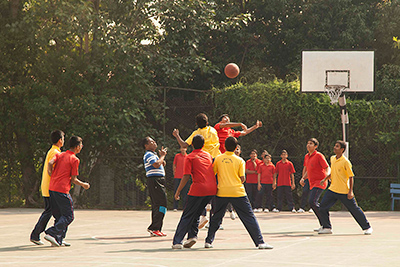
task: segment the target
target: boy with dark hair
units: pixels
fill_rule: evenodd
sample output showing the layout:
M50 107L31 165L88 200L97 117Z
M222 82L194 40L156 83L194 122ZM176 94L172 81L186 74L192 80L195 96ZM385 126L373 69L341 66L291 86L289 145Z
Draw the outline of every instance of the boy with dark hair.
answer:
M152 211L152 220L150 225L147 229L151 236L167 236L162 232L163 220L165 216L167 209L167 199L165 185L165 173L164 166L166 165L165 158L167 153L167 149L162 146L159 152L160 157L158 157L156 152L157 144L151 137L147 136L142 142L143 146L146 151L143 157L144 165L146 173L147 181L147 186L149 193L151 201Z
M296 211L294 205L293 199L292 192L295 188L294 177L295 170L293 164L288 159L288 154L286 150L282 150L281 155L282 160L281 160L276 164L273 183L272 188L275 189L277 188L277 208L273 208L273 212L279 212L282 208L283 200L283 196L285 196L289 210L291 210L294 214Z
M257 186L258 192L256 198L256 212L263 212L262 205L262 201L264 193L266 194L266 203L265 207L264 212L267 213L274 208L273 198L272 191L273 175L275 171L275 167L271 160L271 155L267 153L262 153L263 162L259 165L257 170L258 174L258 188Z
M250 201L252 208L255 209L255 199L258 193L258 188L257 190L258 182L258 175L257 170L262 162L261 160L257 158L257 151L258 150L254 149L250 152L250 159L246 161L246 170L245 168L246 180L245 187L247 195ZM257 212L256 209L255 212Z
M215 234L222 222L222 220L229 202L233 205L239 217L252 239L255 245L260 249L272 249L273 247L265 243L262 236L258 222L253 212L245 191L243 184L245 180L245 164L244 160L234 154L237 144L236 138L232 137L228 137L225 142L226 152L223 154L216 157L213 164L214 173L218 175L218 188L216 198L216 207L214 215L211 218L209 229L206 239L205 248L213 248L212 243L215 237Z
M218 122L214 127L217 131L220 145L219 150L220 148L221 153L225 153L225 146L224 144L227 137L232 136L237 138L241 136L244 136L252 132L263 125L261 121L257 121L256 124L249 128L247 128L247 126L242 123L236 122L230 122L230 118L228 114L224 114L219 117ZM236 131L230 128L232 127L241 127L243 131Z
M193 132L185 141L180 137L178 129L174 129L172 134L177 140L180 146L186 148L190 145L192 145L192 141L194 136L198 134L202 135L205 139L205 143L203 149L205 151L211 154L213 158L220 154L219 147L219 141L217 131L212 127L208 125L208 117L203 113L201 113L196 116L196 124L198 129Z
M45 231L46 226L52 215L52 209L51 211L49 188L51 176L48 173L48 163L56 154L61 153L61 148L64 144L65 133L60 130L56 130L51 133L50 137L52 145L50 149L47 153L45 160L43 164L42 180L41 185L41 190L45 206L45 209L41 215L30 236L30 241L37 245L43 245L43 243L40 239L40 234ZM63 245L70 245L64 241Z
M322 193L326 187L326 183L320 184L320 183L325 177L329 167L324 155L317 151L319 143L317 139L312 138L307 141L307 148L308 152L305 156L304 161L304 172L303 176L300 181L300 184L304 186L305 184L304 180L308 177L310 189L309 198L309 204L317 218L320 226L322 225L319 208L319 199Z
M69 193L71 186L71 182L77 185L81 186L85 189L89 189L90 185L88 183L80 181L77 177L79 174L78 170L80 161L75 155L80 153L83 147L82 138L76 136L72 136L69 141L69 149L65 152L56 154L48 163L48 173L51 177L50 182L49 189L52 214L55 219L55 224L44 232L46 233L45 239L50 242L54 246L61 246L66 235L68 225L71 224L74 219L73 203L72 198Z
M178 187L184 174L184 163L185 159L187 156L187 148L182 148L181 146L180 151L180 153L177 153L174 158L173 164L174 184L174 194L175 194ZM182 206L184 206L186 202L188 190L189 190L189 183L186 183L186 185L181 191L181 195L180 199L182 199ZM179 202L179 200L174 199L173 206L173 211L176 212L178 208Z
M172 248L175 249L182 249L182 247L189 248L193 246L197 241L199 218L207 204L217 192L217 185L216 180L212 166L212 158L210 154L202 150L204 143L204 137L201 135L195 135L193 138L193 144L194 150L186 157L184 166L184 175L175 194L175 199L178 200L181 190L185 187L191 176L192 176L192 182L185 207L175 233ZM188 232L188 239L182 246L182 241L185 236Z
M320 209L320 214L322 225L322 229L319 230L318 234L332 234L332 228L329 216L329 209L339 200L343 203L360 226L366 235L372 234L373 230L368 221L362 209L358 206L353 192L354 180L354 174L352 170L352 165L348 159L343 154L346 148L346 143L340 140L335 143L333 150L335 155L331 157L331 173L324 178L320 183L322 186L328 179L332 180L330 186L326 192L321 202Z

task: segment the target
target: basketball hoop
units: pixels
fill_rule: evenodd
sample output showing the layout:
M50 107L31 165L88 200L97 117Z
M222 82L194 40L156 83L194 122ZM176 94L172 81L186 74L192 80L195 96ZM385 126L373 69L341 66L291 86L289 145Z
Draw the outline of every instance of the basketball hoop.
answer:
M327 93L331 100L331 104L335 104L338 102L339 98L342 94L345 91L346 87L345 85L325 85L324 90Z

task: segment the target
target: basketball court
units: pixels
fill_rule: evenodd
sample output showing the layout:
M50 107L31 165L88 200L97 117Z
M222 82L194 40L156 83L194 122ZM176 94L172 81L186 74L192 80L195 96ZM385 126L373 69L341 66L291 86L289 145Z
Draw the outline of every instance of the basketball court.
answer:
M332 212L333 235L319 235L312 230L317 227L317 218L311 213L294 214L290 212L272 213L256 213L265 241L275 247L271 250L257 250L239 219L231 220L227 214L223 222L224 230L218 230L212 249L204 249L204 240L207 230L200 230L198 243L190 249L172 250L171 246L175 228L181 216L181 212L168 211L165 218L163 230L168 237L150 237L146 230L150 221L151 211L75 210L75 222L70 225L66 240L71 243L71 247L53 247L41 237L45 245L37 246L29 241L30 233L42 211L41 209L2 209L0 213L0 265L5 266L57 265L61 266L264 266L398 266L400 262L400 212L365 212L374 230L373 234L369 236L365 235L348 212Z

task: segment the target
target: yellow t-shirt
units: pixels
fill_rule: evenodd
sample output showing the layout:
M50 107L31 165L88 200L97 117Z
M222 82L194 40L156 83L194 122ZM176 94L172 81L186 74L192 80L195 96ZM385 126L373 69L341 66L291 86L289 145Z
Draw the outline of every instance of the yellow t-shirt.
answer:
M241 197L246 196L245 188L241 181L240 177L245 175L245 161L241 158L237 156L232 152L226 151L225 153L216 157L213 164L214 173L217 174L218 184L217 196L222 197Z
M61 152L60 148L54 145L53 145L49 151L48 152L46 156L43 168L42 178L41 187L42 196L45 197L49 197L49 190L50 178L51 178L48 173L48 163L56 154Z
M331 159L331 184L329 188L329 190L339 194L348 194L349 190L349 178L354 176L354 174L352 170L352 165L348 159L344 156L343 156L336 160L336 156L332 156Z
M189 145L191 145L194 136L199 134L203 136L205 140L203 150L211 154L212 157L214 158L220 154L219 146L220 146L217 132L214 128L210 126L207 126L203 128L199 128L192 133L186 140L185 142Z

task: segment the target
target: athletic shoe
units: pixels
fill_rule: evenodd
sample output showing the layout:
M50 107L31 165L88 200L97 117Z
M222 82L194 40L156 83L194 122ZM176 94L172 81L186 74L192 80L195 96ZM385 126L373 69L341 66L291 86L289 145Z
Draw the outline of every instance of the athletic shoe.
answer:
M160 236L166 236L168 235L160 231L158 232L162 235Z
M372 227L369 228L365 230L364 229L364 234L367 235L371 235L373 231Z
M234 211L230 212L230 218L233 220L237 219L236 218L236 216L234 212L232 212Z
M319 232L318 230L318 234L332 234L332 229L326 228L322 228Z
M270 212L269 209L264 209L264 213L269 213Z
M71 246L71 244L63 240L61 246L66 246L67 247Z
M30 239L31 242L37 245L44 245L44 243L40 240L38 240Z
M161 237L163 236L163 232L162 234L159 230L152 230L148 229L148 233L149 232L151 236L157 237L157 236Z
M177 212L178 210L177 209L173 209L173 212Z
M191 238L186 241L183 245L183 247L187 248L191 248L195 243L196 245L197 240L196 236L195 238Z
M219 227L219 230L224 230L224 228L221 224Z
M262 209L260 208L257 209L257 208L253 210L254 213L258 213L262 212Z
M311 213L313 213L314 212L312 208L310 208L308 212Z
M291 212L294 213L298 212L296 211L294 207Z
M316 228L312 231L317 232L318 232L324 228L322 226L318 228Z
M53 245L57 247L61 246L60 245L56 240L55 238L48 234L43 238L52 244Z
M212 244L209 243L205 243L204 249L205 248L213 248Z
M296 212L299 213L304 213L305 211L305 210L301 208Z
M266 243L263 243L258 245L258 249L273 249L273 246L270 245Z
M205 216L201 216L200 221L198 227L198 229L202 229L208 222L209 221L207 217Z
M183 247L183 245L181 244L174 244L173 246L172 244L172 249L182 249Z
M276 208L275 207L272 211L272 212L279 213L280 211Z
M212 208L211 204L207 204L206 207L206 211L210 211Z

